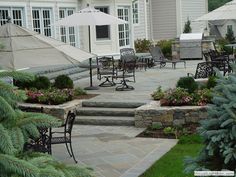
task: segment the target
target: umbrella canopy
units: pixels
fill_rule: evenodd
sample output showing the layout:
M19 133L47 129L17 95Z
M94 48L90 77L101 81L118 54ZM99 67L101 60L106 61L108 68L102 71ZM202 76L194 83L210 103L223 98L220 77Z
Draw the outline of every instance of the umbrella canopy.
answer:
M229 20L236 19L236 0L229 2L222 6L209 13L204 15L200 17L193 21L206 21L223 20Z
M37 33L11 23L8 23L0 27L0 43L3 47L0 50L0 65L1 69L11 70L15 70L24 68L39 67L45 66L56 65L75 64L83 61L90 58L96 56L92 54L79 49L51 38L41 35Z
M79 26L102 25L122 24L128 23L126 21L118 18L114 16L107 14L95 9L92 7L88 7L75 13L67 17L56 22L54 25L61 26Z

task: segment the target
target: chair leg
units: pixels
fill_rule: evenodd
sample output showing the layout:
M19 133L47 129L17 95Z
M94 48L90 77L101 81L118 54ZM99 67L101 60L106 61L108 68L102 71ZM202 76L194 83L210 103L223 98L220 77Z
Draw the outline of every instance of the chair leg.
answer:
M71 154L76 164L77 163L78 163L76 159L75 158L72 147L72 143L70 141L70 146Z
M69 157L72 157L72 153L70 151L67 143L65 143L66 145L67 150L69 155L71 156Z

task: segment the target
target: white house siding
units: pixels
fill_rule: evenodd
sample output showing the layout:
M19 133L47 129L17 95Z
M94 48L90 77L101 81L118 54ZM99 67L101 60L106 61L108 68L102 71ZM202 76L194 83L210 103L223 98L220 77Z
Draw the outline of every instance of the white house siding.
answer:
M53 23L59 19L59 8L72 8L76 11L86 7L88 2L92 6L109 6L109 10L111 15L117 16L117 10L119 6L124 6L130 8L130 20L132 20L132 0L87 0L89 1L81 0L26 0L9 0L5 1L1 0L0 3L0 8L7 7L11 8L12 7L21 7L23 10L24 22L23 26L24 26L32 30L33 29L32 24L33 24L32 19L32 8L50 8L52 13L51 14L51 23ZM120 48L119 46L118 33L118 25L111 25L111 36L110 40L97 41L95 34L95 27L91 27L91 36L92 52L96 54L105 54L118 53ZM88 27L76 27L77 42L77 47L88 50ZM60 39L60 32L59 27L52 26L52 37L57 38L55 39ZM133 27L131 22L130 27L131 42L130 47L133 47L133 37L132 35Z
M150 41L151 40L153 39L152 35L153 37L152 32L152 20L151 16L152 18L151 4L151 0L146 0L146 10L147 14L146 12L147 16L147 28L146 26L147 30L147 37Z
M176 1L174 0L152 0L151 4L152 18L153 38L154 40L171 39L176 37L177 30L176 27L177 26L176 21Z
M236 36L236 20L222 20L224 21L220 21L216 23L216 25L222 37L225 37L227 33L227 27L228 25L232 25L232 29L234 33L234 36ZM212 24L214 24L213 22Z
M205 22L194 22L194 20L203 15L207 13L208 3L208 1L206 0L181 0L181 13L180 11L181 17L181 23L180 28L182 28L178 31L182 32L184 28L184 26L188 19L191 21L191 25L192 31L193 33L202 32L205 30L203 29L207 27L207 23ZM181 34L177 34L178 36Z
M142 39L147 38L147 14L146 3L145 1L147 0L138 0L138 4L139 18L138 17L139 22L138 24L134 24L134 40L138 39Z

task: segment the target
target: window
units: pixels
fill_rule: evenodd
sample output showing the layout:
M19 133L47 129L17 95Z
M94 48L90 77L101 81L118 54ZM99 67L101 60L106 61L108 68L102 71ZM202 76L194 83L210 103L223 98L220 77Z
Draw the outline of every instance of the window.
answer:
M108 25L104 25L100 26L96 26L96 38L97 40L101 39L99 40L104 39L110 39L110 26ZM107 7L94 7L104 13L109 14L109 8Z
M51 9L45 9L39 8L41 9L34 9L32 10L33 24L33 30L37 32L46 35L44 36L48 36L51 37L52 35L52 30L50 26L51 22Z
M67 43L68 43L73 46L76 46L76 40L75 27L61 27L60 29L61 41ZM61 19L73 14L75 10L75 9L64 8L60 8L59 13L59 18Z
M119 34L119 46L121 47L125 47L130 45L130 29L129 24L120 24L119 26L118 24ZM122 19L129 22L129 9L126 7L119 7L118 10L118 18Z
M138 6L138 0L134 0L132 4L133 14L133 24L138 24L139 22Z
M10 17L13 23L19 25L19 26L23 26L23 8L0 8L0 25L4 25L3 24L7 23L8 19L8 17Z
M233 31L233 26L231 25L227 25L227 34L229 31Z

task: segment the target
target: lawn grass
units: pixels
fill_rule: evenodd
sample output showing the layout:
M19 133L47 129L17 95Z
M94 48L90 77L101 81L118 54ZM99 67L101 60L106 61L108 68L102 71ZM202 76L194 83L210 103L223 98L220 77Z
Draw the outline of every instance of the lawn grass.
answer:
M183 173L184 168L184 164L183 161L186 155L187 156L193 156L191 157L197 156L198 153L201 149L203 145L200 143L195 142L197 143L189 144L178 144L174 147L166 154L160 159L149 169L142 175L139 177L194 177L194 175L188 174Z

